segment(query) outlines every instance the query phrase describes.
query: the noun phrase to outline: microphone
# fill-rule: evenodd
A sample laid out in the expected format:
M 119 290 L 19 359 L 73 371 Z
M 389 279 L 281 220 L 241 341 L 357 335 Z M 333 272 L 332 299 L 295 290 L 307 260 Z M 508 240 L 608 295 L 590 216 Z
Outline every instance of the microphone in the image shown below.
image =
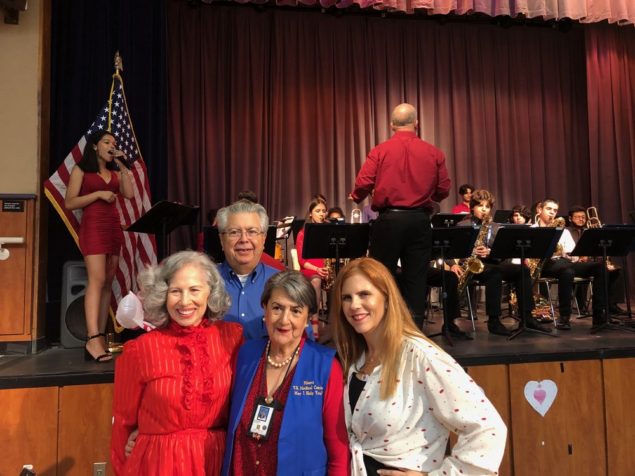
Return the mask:
M 128 170 L 131 170 L 131 165 L 125 156 L 125 153 L 122 151 L 117 149 L 113 149 L 108 151 L 109 155 L 110 155 L 120 160 L 123 164 Z

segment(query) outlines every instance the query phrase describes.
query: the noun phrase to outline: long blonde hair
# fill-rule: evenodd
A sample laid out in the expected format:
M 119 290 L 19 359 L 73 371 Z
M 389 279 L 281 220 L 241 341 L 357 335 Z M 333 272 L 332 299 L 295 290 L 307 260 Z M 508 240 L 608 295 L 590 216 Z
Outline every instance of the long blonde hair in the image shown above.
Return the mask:
M 399 371 L 402 341 L 409 336 L 427 339 L 417 327 L 392 275 L 384 265 L 371 258 L 360 258 L 350 262 L 341 270 L 333 286 L 332 304 L 329 319 L 334 327 L 334 337 L 337 349 L 344 368 L 344 375 L 346 379 L 350 369 L 361 357 L 367 349 L 367 344 L 363 336 L 355 331 L 346 318 L 342 310 L 342 290 L 343 284 L 347 279 L 356 274 L 361 274 L 366 278 L 383 294 L 386 304 L 386 310 L 380 325 L 382 348 L 377 350 L 382 366 L 380 392 L 380 399 L 385 400 L 394 394 L 399 378 Z

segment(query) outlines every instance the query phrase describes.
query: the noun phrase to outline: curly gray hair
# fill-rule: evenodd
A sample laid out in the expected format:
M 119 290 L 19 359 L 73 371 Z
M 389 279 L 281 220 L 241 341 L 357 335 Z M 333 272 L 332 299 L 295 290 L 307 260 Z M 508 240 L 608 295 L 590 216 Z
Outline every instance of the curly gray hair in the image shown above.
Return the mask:
M 231 301 L 216 265 L 205 254 L 193 251 L 182 251 L 170 255 L 158 265 L 147 268 L 139 274 L 138 280 L 141 290 L 141 296 L 145 312 L 146 320 L 158 327 L 164 327 L 170 321 L 166 306 L 167 295 L 169 284 L 175 273 L 185 266 L 192 264 L 197 266 L 206 274 L 210 292 L 207 305 L 212 318 L 221 318 L 230 307 Z
M 220 209 L 217 214 L 216 219 L 218 228 L 221 233 L 226 230 L 227 225 L 230 214 L 245 213 L 256 213 L 259 217 L 261 229 L 262 232 L 266 233 L 268 228 L 269 220 L 266 210 L 262 205 L 243 199 L 235 202 L 226 207 Z

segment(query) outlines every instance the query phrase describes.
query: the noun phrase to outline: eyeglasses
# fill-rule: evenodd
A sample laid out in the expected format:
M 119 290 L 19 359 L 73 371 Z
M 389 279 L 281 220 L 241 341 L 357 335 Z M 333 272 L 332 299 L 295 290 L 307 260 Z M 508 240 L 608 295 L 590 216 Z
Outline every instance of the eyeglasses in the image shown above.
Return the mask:
M 221 234 L 226 236 L 231 240 L 237 240 L 243 236 L 243 232 L 248 238 L 253 239 L 264 233 L 262 231 L 256 228 L 250 228 L 245 230 L 239 229 L 229 229 Z

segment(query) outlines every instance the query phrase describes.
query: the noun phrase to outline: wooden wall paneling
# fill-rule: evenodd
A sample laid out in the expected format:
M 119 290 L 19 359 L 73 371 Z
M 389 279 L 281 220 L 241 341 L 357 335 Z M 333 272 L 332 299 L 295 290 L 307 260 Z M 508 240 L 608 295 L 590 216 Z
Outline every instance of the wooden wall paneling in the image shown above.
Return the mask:
M 508 429 L 507 442 L 503 459 L 500 466 L 499 471 L 499 476 L 509 476 L 513 475 L 512 453 L 512 438 L 509 384 L 508 365 L 499 365 L 477 366 L 466 368 L 467 372 L 473 379 L 483 390 L 488 398 L 499 412 Z
M 24 464 L 32 464 L 38 474 L 56 475 L 57 442 L 56 437 L 58 429 L 58 387 L 52 387 L 41 388 L 7 389 L 0 390 L 0 399 L 3 408 L 0 414 L 0 475 L 17 476 L 20 472 Z
M 608 475 L 613 476 L 631 476 L 635 470 L 635 451 L 633 451 L 633 442 L 635 442 L 635 381 L 633 377 L 635 373 L 635 359 L 609 359 L 603 361 L 604 386 L 608 463 Z
M 61 387 L 60 394 L 59 443 L 58 458 L 58 473 L 68 476 L 93 474 L 93 464 L 97 462 L 107 462 L 108 474 L 112 474 L 110 462 L 110 442 L 112 423 L 112 406 L 113 384 L 98 384 L 96 385 L 82 385 Z
M 40 139 L 38 150 L 39 156 L 39 174 L 38 183 L 42 185 L 49 176 L 50 150 L 51 77 L 52 23 L 52 2 L 41 2 L 42 13 L 41 20 L 39 54 L 39 69 L 40 115 L 38 135 Z M 48 213 L 56 213 L 42 192 L 38 194 L 35 204 L 34 235 L 34 268 L 33 317 L 32 335 L 34 339 L 44 337 L 45 331 L 46 281 L 47 269 L 46 264 L 48 256 Z
M 514 474 L 518 476 L 541 474 L 593 474 L 597 476 L 606 475 L 605 426 L 603 406 L 602 375 L 601 361 L 585 361 L 555 362 L 510 365 L 510 386 Z M 544 417 L 532 408 L 525 398 L 524 391 L 525 385 L 530 381 L 540 382 L 548 379 L 556 383 L 558 390 L 556 398 Z
M 569 408 L 566 414 L 568 428 L 573 446 L 573 457 L 570 461 L 568 474 L 588 474 L 591 467 L 593 476 L 606 475 L 607 462 L 605 445 L 606 439 L 604 411 L 604 397 L 602 389 L 602 364 L 600 360 L 589 360 L 587 361 L 567 362 L 563 364 L 565 369 L 564 373 L 567 377 L 565 391 L 563 395 Z
M 33 255 L 33 222 L 34 200 L 24 200 L 24 212 L 3 211 L 0 207 L 0 236 L 21 237 L 25 238 L 25 243 L 5 245 L 11 256 L 5 260 L 0 260 L 0 341 L 9 341 L 30 340 L 31 326 L 33 271 L 32 263 Z M 1 205 L 5 200 L 0 200 Z

